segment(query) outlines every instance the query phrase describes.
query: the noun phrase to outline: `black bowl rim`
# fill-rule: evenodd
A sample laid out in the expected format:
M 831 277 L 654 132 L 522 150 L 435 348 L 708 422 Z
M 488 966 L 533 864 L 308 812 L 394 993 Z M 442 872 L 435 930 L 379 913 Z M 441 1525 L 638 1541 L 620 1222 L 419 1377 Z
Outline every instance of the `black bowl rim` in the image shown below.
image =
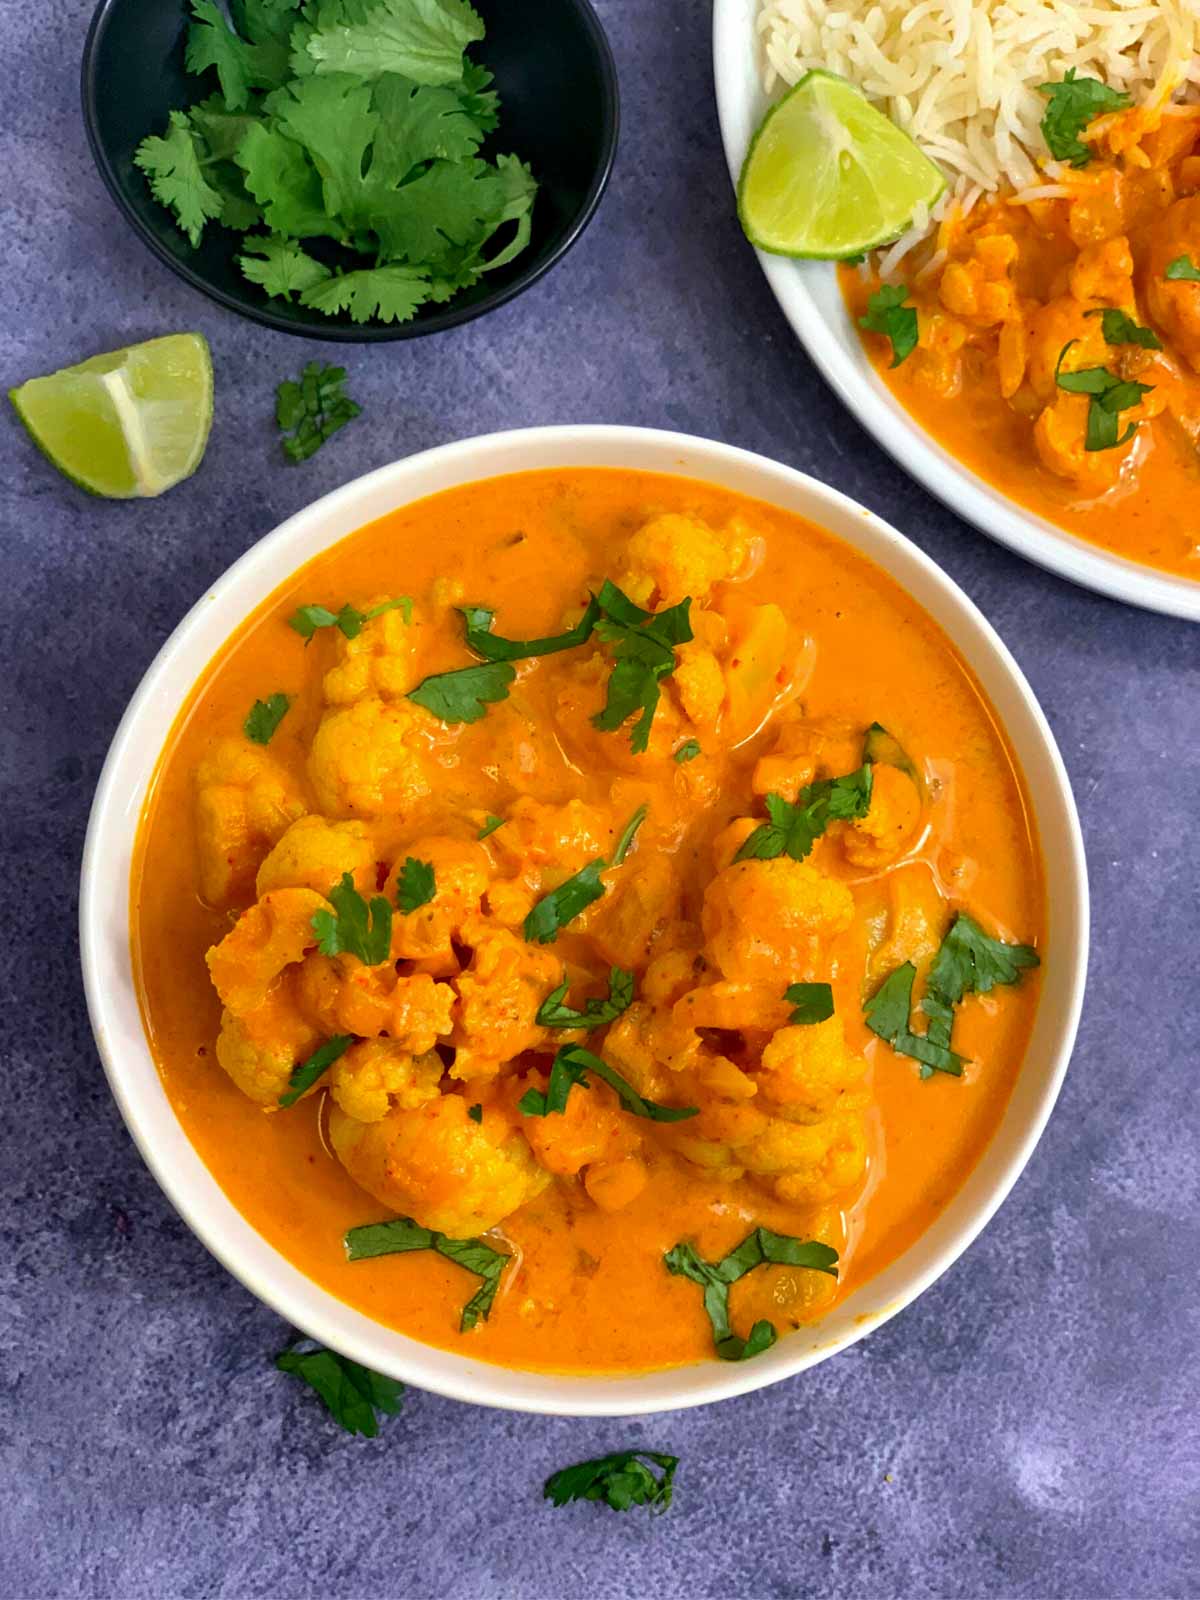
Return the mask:
M 291 336 L 343 343 L 378 343 L 414 338 L 445 331 L 468 322 L 511 301 L 555 266 L 582 234 L 598 208 L 614 164 L 620 129 L 619 80 L 611 46 L 590 0 L 563 0 L 574 8 L 591 43 L 600 72 L 604 111 L 601 159 L 578 214 L 550 255 L 486 298 L 457 308 L 452 305 L 426 318 L 406 323 L 351 326 L 324 321 L 324 325 L 297 324 L 264 307 L 245 303 L 214 284 L 164 247 L 127 199 L 97 128 L 98 76 L 96 62 L 99 42 L 111 16 L 125 0 L 99 0 L 85 39 L 81 64 L 81 97 L 84 123 L 91 154 L 107 190 L 140 239 L 169 269 L 209 299 L 240 316 Z

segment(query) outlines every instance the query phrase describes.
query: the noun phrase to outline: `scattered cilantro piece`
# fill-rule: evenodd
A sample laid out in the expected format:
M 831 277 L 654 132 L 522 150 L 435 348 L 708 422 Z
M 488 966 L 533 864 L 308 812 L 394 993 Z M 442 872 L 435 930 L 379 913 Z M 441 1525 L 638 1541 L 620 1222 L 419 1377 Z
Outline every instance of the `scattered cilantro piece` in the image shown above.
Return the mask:
M 985 994 L 997 985 L 1013 985 L 1019 982 L 1021 971 L 1038 967 L 1040 963 L 1035 950 L 1027 945 L 1011 944 L 989 936 L 969 914 L 960 912 L 955 917 L 935 956 L 929 975 L 928 988 L 950 1006 L 957 1005 L 966 992 Z
M 651 1121 L 670 1123 L 688 1119 L 699 1114 L 699 1107 L 669 1107 L 640 1095 L 624 1077 L 602 1059 L 578 1045 L 567 1045 L 559 1050 L 553 1063 L 546 1093 L 530 1088 L 517 1104 L 524 1116 L 542 1116 L 564 1112 L 572 1085 L 588 1086 L 587 1072 L 593 1072 L 613 1088 L 627 1111 Z
M 301 606 L 288 620 L 288 624 L 308 642 L 319 628 L 337 626 L 347 639 L 357 638 L 364 624 L 390 610 L 400 610 L 405 622 L 412 624 L 413 602 L 410 596 L 401 596 L 381 602 L 364 613 L 347 602 L 336 614 L 318 603 Z
M 427 677 L 408 693 L 407 698 L 424 707 L 446 723 L 474 723 L 484 715 L 486 705 L 505 700 L 516 670 L 509 664 L 488 662 Z
M 1089 395 L 1089 403 L 1084 450 L 1092 452 L 1118 447 L 1129 441 L 1137 431 L 1138 423 L 1132 420 L 1120 434 L 1119 412 L 1138 404 L 1144 395 L 1152 392 L 1153 386 L 1118 378 L 1103 367 L 1085 368 L 1066 373 L 1062 372 L 1062 364 L 1068 352 L 1077 341 L 1071 340 L 1061 350 L 1056 364 L 1055 377 L 1057 386 L 1067 392 Z
M 285 380 L 277 386 L 276 420 L 282 432 L 291 436 L 282 438 L 283 448 L 290 461 L 296 464 L 311 457 L 329 438 L 361 413 L 361 407 L 344 393 L 345 368 L 311 362 L 304 367 L 300 382 Z
M 1173 259 L 1166 268 L 1164 275 L 1167 280 L 1174 281 L 1200 281 L 1200 269 L 1191 259 L 1188 255 L 1184 254 Z
M 868 1027 L 896 1051 L 921 1063 L 921 1078 L 927 1078 L 936 1070 L 960 1078 L 966 1059 L 949 1049 L 950 1030 L 941 1022 L 936 1033 L 922 1035 L 911 1033 L 909 1025 L 912 989 L 917 970 L 912 962 L 905 962 L 891 973 L 864 1007 L 864 1016 Z
M 264 288 L 268 294 L 290 301 L 293 292 L 301 292 L 330 276 L 330 269 L 309 256 L 293 241 L 271 236 L 249 237 L 243 243 L 244 253 L 236 258 L 245 277 Z M 311 454 L 337 427 L 330 427 L 306 453 Z M 360 410 L 352 401 L 344 400 L 343 405 L 353 408 L 343 420 L 351 420 Z M 326 368 L 327 372 L 340 372 L 344 378 L 344 369 Z M 294 427 L 296 422 L 285 423 L 279 418 L 281 426 Z M 288 450 L 293 460 L 304 459 Z
M 918 314 L 916 308 L 905 304 L 909 294 L 908 286 L 884 284 L 869 296 L 867 314 L 859 318 L 859 325 L 866 330 L 883 335 L 891 341 L 893 355 L 891 367 L 898 367 L 917 347 L 919 335 Z
M 564 926 L 607 892 L 600 874 L 606 863 L 598 857 L 540 899 L 526 916 L 523 927 L 523 936 L 528 942 L 548 943 L 553 941 Z M 479 670 L 513 671 L 512 667 L 498 667 Z
M 883 764 L 892 766 L 905 773 L 920 790 L 923 786 L 917 767 L 899 741 L 881 723 L 873 722 L 868 728 L 864 739 L 863 762 L 869 765 Z
M 796 1266 L 837 1277 L 838 1251 L 816 1240 L 803 1241 L 758 1227 L 720 1261 L 713 1264 L 702 1259 L 691 1244 L 681 1240 L 663 1258 L 670 1273 L 688 1278 L 702 1287 L 704 1308 L 712 1326 L 716 1353 L 722 1360 L 747 1360 L 773 1346 L 777 1336 L 775 1327 L 767 1319 L 756 1322 L 745 1340 L 734 1333 L 729 1318 L 729 1287 L 757 1266 L 768 1263 Z
M 674 753 L 673 758 L 676 763 L 683 764 L 691 761 L 701 754 L 701 746 L 696 739 L 692 738 L 685 741 Z
M 1076 69 L 1070 68 L 1061 81 L 1044 83 L 1037 86 L 1037 92 L 1048 98 L 1048 104 L 1040 124 L 1048 149 L 1057 160 L 1066 161 L 1074 168 L 1086 167 L 1094 153 L 1078 136 L 1096 116 L 1126 108 L 1132 103 L 1128 95 L 1110 88 L 1098 79 L 1078 78 Z
M 623 864 L 638 832 L 647 817 L 649 809 L 648 804 L 643 803 L 633 813 L 626 824 L 618 840 L 611 862 L 614 867 Z
M 208 181 L 202 168 L 187 116 L 179 111 L 171 111 L 167 131 L 164 137 L 150 136 L 142 141 L 135 152 L 134 161 L 147 176 L 151 191 L 159 202 L 174 212 L 177 222 L 195 248 L 199 246 L 206 221 L 219 221 L 223 210 L 222 197 Z
M 484 37 L 483 23 L 465 0 L 325 0 L 301 46 L 311 61 L 306 70 L 317 73 L 351 73 L 365 80 L 394 72 L 423 85 L 455 84 L 461 80 L 463 49 Z
M 481 1103 L 474 1103 L 468 1109 L 467 1114 L 469 1119 L 478 1124 L 481 1124 L 483 1119 L 483 1108 Z
M 664 1513 L 671 1504 L 678 1457 L 651 1451 L 639 1450 L 615 1453 L 576 1464 L 553 1473 L 545 1482 L 543 1493 L 557 1508 L 576 1500 L 600 1501 L 616 1511 L 624 1511 L 636 1505 L 647 1505 L 654 1514 Z M 661 1470 L 661 1477 L 655 1477 L 652 1466 Z
M 279 1098 L 279 1107 L 290 1108 L 317 1081 L 330 1066 L 340 1058 L 354 1041 L 353 1035 L 336 1035 L 319 1048 L 302 1063 L 295 1067 L 289 1079 L 288 1089 Z
M 693 639 L 689 617 L 691 598 L 655 614 L 636 606 L 617 586 L 606 579 L 596 599 L 603 614 L 594 631 L 611 648 L 614 664 L 608 685 L 605 706 L 591 721 L 601 731 L 616 731 L 636 713 L 640 713 L 631 733 L 631 748 L 635 754 L 645 752 L 663 680 L 674 672 L 676 664 L 675 647 Z
M 402 913 L 409 914 L 432 901 L 436 893 L 436 882 L 433 864 L 409 856 L 405 859 L 398 881 L 398 903 Z
M 1161 350 L 1163 346 L 1155 333 L 1149 328 L 1140 325 L 1123 311 L 1116 308 L 1099 308 L 1085 312 L 1086 317 L 1101 316 L 1103 336 L 1107 344 L 1116 346 L 1128 344 L 1151 350 Z
M 574 1009 L 565 1003 L 570 983 L 566 979 L 547 996 L 537 1011 L 536 1022 L 541 1027 L 568 1029 L 580 1028 L 589 1030 L 608 1025 L 627 1010 L 634 997 L 634 973 L 613 965 L 610 971 L 608 996 L 602 998 L 593 997 L 586 1000 L 582 1011 Z
M 397 1218 L 353 1228 L 346 1233 L 344 1241 L 348 1260 L 353 1262 L 383 1255 L 431 1249 L 481 1278 L 481 1285 L 463 1308 L 460 1320 L 460 1332 L 470 1332 L 480 1320 L 487 1320 L 504 1271 L 512 1259 L 508 1254 L 498 1251 L 482 1239 L 455 1239 L 425 1228 L 408 1218 Z
M 352 875 L 346 871 L 339 884 L 329 889 L 327 897 L 334 908 L 333 912 L 322 910 L 315 912 L 310 923 L 318 939 L 318 948 L 321 954 L 332 957 L 343 953 L 353 954 L 366 965 L 379 965 L 386 961 L 390 952 L 392 905 L 384 896 L 376 896 L 368 903 L 355 887 Z
M 853 773 L 830 779 L 821 779 L 801 788 L 793 804 L 774 792 L 765 796 L 769 821 L 760 825 L 741 845 L 733 860 L 773 859 L 785 854 L 796 860 L 803 860 L 831 821 L 861 818 L 868 813 L 872 790 L 872 768 L 868 761 Z
M 834 1016 L 834 1003 L 831 985 L 825 982 L 799 982 L 791 985 L 786 989 L 784 997 L 787 1002 L 795 1007 L 789 1020 L 792 1025 L 817 1024 Z
M 316 1345 L 310 1349 L 290 1348 L 277 1355 L 275 1363 L 278 1369 L 299 1378 L 313 1389 L 335 1421 L 348 1432 L 374 1438 L 378 1433 L 377 1412 L 394 1416 L 400 1410 L 404 1384 L 379 1374 L 329 1349 Z
M 511 661 L 556 653 L 581 646 L 590 638 L 601 612 L 596 597 L 591 597 L 580 621 L 573 627 L 558 635 L 526 640 L 511 640 L 491 633 L 494 613 L 486 607 L 464 607 L 459 609 L 464 621 L 467 647 L 488 661 Z
M 481 841 L 487 838 L 498 829 L 504 825 L 505 819 L 493 814 L 488 814 L 484 825 L 477 834 L 477 839 Z
M 243 725 L 245 735 L 251 741 L 264 746 L 268 744 L 290 707 L 290 698 L 285 694 L 278 692 L 269 696 L 266 701 L 256 700 Z

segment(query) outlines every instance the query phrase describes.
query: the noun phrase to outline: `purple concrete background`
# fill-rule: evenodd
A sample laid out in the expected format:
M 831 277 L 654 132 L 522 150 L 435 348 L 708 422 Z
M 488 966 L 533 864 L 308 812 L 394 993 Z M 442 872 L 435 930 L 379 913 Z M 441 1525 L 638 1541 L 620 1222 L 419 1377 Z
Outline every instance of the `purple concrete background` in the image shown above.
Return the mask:
M 622 75 L 626 122 L 617 175 L 591 232 L 549 279 L 500 313 L 433 341 L 344 351 L 365 415 L 303 469 L 281 464 L 270 416 L 273 384 L 328 350 L 238 322 L 190 292 L 138 246 L 92 171 L 77 110 L 76 71 L 88 0 L 0 7 L 6 224 L 0 237 L 0 345 L 5 383 L 165 330 L 202 328 L 215 350 L 219 407 L 207 458 L 197 477 L 155 504 L 98 504 L 59 480 L 10 424 L 0 423 L 0 775 L 8 931 L 0 943 L 4 1081 L 0 1282 L 0 1593 L 8 1597 L 521 1597 L 905 1596 L 1184 1597 L 1200 1595 L 1197 991 L 1200 630 L 1106 602 L 1047 576 L 985 541 L 909 482 L 831 398 L 790 336 L 734 223 L 712 106 L 707 7 L 684 0 L 601 0 Z M 1040 694 L 1074 779 L 1086 829 L 1094 897 L 1094 959 L 1081 1039 L 1061 1104 L 1026 1175 L 984 1238 L 920 1303 L 848 1353 L 775 1390 L 691 1414 L 626 1423 L 548 1421 L 491 1413 L 416 1394 L 375 1444 L 343 1437 L 270 1361 L 286 1329 L 216 1264 L 177 1219 L 138 1159 L 106 1089 L 88 1031 L 77 971 L 74 888 L 90 795 L 121 710 L 162 639 L 207 583 L 263 533 L 316 495 L 401 453 L 492 428 L 566 420 L 660 424 L 724 438 L 813 471 L 890 517 L 947 568 L 998 626 Z M 682 1454 L 677 1506 L 662 1523 L 587 1506 L 553 1512 L 537 1498 L 544 1475 L 563 1463 L 636 1441 Z

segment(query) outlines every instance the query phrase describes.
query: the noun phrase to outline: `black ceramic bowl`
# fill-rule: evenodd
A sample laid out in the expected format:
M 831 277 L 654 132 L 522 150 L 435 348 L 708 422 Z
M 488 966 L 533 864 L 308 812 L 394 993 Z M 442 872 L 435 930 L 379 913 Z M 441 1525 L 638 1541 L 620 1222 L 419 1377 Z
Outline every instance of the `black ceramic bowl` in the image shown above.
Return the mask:
M 471 55 L 493 72 L 501 99 L 501 126 L 482 153 L 514 152 L 530 165 L 540 185 L 534 205 L 531 243 L 518 258 L 442 306 L 428 305 L 406 324 L 358 324 L 272 298 L 244 278 L 235 260 L 241 236 L 210 224 L 198 249 L 193 249 L 167 210 L 156 201 L 132 156 L 144 136 L 163 133 L 171 110 L 204 98 L 214 85 L 186 73 L 184 63 L 189 0 L 101 0 L 89 29 L 82 62 L 83 111 L 92 152 L 109 191 L 144 242 L 179 276 L 224 307 L 278 330 L 308 337 L 354 342 L 398 340 L 451 328 L 506 302 L 541 277 L 577 239 L 595 211 L 611 170 L 618 135 L 619 107 L 615 67 L 607 40 L 588 0 L 474 0 L 487 34 Z

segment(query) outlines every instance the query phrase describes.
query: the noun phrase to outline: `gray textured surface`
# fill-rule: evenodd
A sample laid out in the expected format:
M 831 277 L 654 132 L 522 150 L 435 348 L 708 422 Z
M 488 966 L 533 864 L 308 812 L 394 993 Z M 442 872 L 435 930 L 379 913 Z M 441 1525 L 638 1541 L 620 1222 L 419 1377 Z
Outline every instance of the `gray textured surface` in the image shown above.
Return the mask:
M 435 341 L 345 352 L 365 416 L 303 470 L 280 465 L 270 420 L 271 386 L 309 356 L 331 353 L 236 321 L 189 292 L 137 245 L 93 174 L 76 109 L 76 72 L 87 0 L 0 9 L 7 92 L 0 141 L 10 213 L 0 241 L 4 382 L 162 331 L 199 326 L 214 346 L 220 401 L 206 464 L 191 482 L 149 506 L 94 504 L 57 479 L 10 425 L 0 425 L 0 774 L 8 930 L 0 948 L 5 1086 L 0 1271 L 0 1592 L 7 1596 L 505 1596 L 1192 1596 L 1200 1594 L 1196 993 L 1200 630 L 1110 604 L 1041 574 L 974 534 L 907 480 L 837 407 L 792 341 L 734 224 L 711 105 L 706 8 L 690 0 L 608 0 L 600 6 L 620 62 L 627 120 L 615 181 L 590 233 L 548 280 L 502 312 Z M 269 1361 L 284 1330 L 189 1236 L 143 1168 L 110 1100 L 89 1035 L 76 969 L 75 882 L 89 798 L 118 715 L 162 639 L 208 582 L 259 536 L 312 497 L 403 452 L 491 428 L 564 420 L 663 424 L 724 438 L 816 472 L 890 517 L 947 568 L 999 627 L 1042 697 L 1081 799 L 1092 871 L 1096 950 L 1083 1032 L 1061 1104 L 1026 1176 L 983 1239 L 921 1302 L 850 1352 L 775 1390 L 692 1414 L 621 1424 L 521 1419 L 416 1395 L 375 1444 L 342 1437 Z M 677 1505 L 666 1521 L 539 1504 L 539 1483 L 554 1466 L 636 1440 L 683 1454 Z

